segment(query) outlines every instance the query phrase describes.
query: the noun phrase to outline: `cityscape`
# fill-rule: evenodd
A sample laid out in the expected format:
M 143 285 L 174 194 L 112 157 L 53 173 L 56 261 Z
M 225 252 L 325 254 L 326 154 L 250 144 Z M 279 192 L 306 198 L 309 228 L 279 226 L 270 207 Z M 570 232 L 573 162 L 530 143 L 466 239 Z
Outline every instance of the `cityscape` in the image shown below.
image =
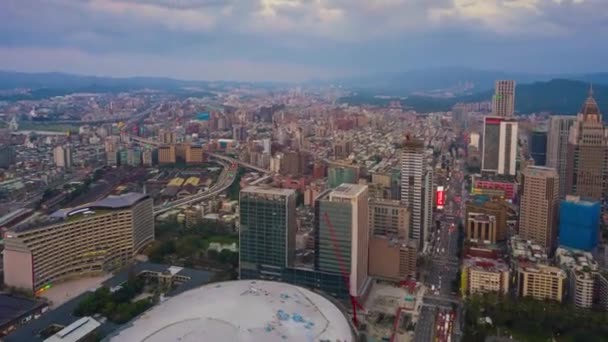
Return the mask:
M 608 73 L 591 71 L 604 66 L 604 49 L 581 65 L 566 53 L 551 61 L 543 57 L 559 45 L 582 47 L 587 41 L 572 22 L 560 20 L 563 11 L 586 15 L 591 23 L 606 19 L 593 13 L 607 9 L 592 1 L 556 1 L 551 5 L 522 1 L 497 1 L 425 5 L 403 0 L 392 3 L 353 0 L 352 9 L 337 2 L 260 1 L 249 17 L 233 2 L 107 0 L 42 4 L 40 13 L 33 15 L 34 1 L 0 3 L 0 34 L 15 37 L 0 39 L 0 342 L 169 341 L 472 342 L 608 341 L 608 128 L 602 112 L 608 110 Z M 500 47 L 462 63 L 462 53 L 480 55 L 488 37 L 505 37 L 520 53 Z M 401 34 L 423 55 L 395 47 Z M 191 39 L 203 38 L 210 49 L 202 55 Z M 389 13 L 425 8 L 425 17 Z M 520 38 L 517 26 L 527 26 L 529 38 Z M 421 43 L 428 36 L 445 50 Z M 379 57 L 370 64 L 368 53 L 375 48 Z M 452 42 L 444 36 L 451 29 L 459 37 Z M 323 62 L 309 55 L 326 52 Z M 240 27 L 226 27 L 225 19 Z

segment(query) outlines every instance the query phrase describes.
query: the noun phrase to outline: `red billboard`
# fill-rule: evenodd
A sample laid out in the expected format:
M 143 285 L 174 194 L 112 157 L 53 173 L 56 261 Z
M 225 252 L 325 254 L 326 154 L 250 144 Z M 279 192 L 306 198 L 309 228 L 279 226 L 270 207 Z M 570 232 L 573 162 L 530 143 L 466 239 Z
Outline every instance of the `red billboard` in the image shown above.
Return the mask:
M 444 188 L 443 186 L 439 186 L 437 187 L 436 196 L 436 205 L 438 209 L 442 209 L 444 207 L 445 203 L 445 193 Z

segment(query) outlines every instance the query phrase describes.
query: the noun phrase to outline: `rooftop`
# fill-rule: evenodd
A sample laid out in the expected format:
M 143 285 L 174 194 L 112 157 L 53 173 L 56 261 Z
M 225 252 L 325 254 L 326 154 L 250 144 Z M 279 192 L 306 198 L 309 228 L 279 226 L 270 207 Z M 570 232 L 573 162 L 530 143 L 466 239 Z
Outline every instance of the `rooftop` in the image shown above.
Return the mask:
M 51 214 L 50 217 L 55 218 L 66 218 L 76 214 L 85 212 L 89 209 L 119 209 L 129 207 L 143 199 L 149 197 L 145 194 L 131 192 L 116 196 L 109 196 L 101 200 L 94 202 L 82 205 L 78 207 L 72 208 L 61 209 Z
M 344 183 L 332 190 L 329 195 L 331 200 L 332 197 L 342 197 L 340 198 L 348 197 L 352 198 L 357 196 L 368 188 L 366 185 L 356 184 L 352 184 Z
M 241 190 L 241 192 L 254 194 L 258 194 L 275 195 L 287 196 L 291 195 L 295 193 L 295 190 L 291 189 L 281 188 L 276 188 L 264 186 L 249 186 Z
M 283 283 L 264 281 L 242 280 L 211 284 L 180 294 L 151 309 L 137 319 L 109 337 L 110 341 L 160 341 L 179 340 L 184 342 L 205 340 L 216 341 L 354 341 L 353 334 L 348 320 L 342 312 L 327 299 L 306 289 Z
M 522 173 L 526 176 L 532 176 L 553 177 L 557 177 L 557 171 L 553 168 L 548 167 L 531 165 L 531 166 L 526 167 Z
M 27 298 L 20 297 L 14 296 L 7 294 L 0 294 L 0 327 L 7 323 L 39 307 L 46 305 L 46 304 Z
M 44 340 L 44 342 L 78 342 L 102 325 L 92 317 L 82 317 L 82 318 L 74 322 L 58 332 L 52 336 Z
M 465 258 L 463 261 L 464 266 L 466 266 L 470 268 L 483 270 L 487 271 L 498 272 L 504 272 L 509 270 L 509 266 L 502 261 L 494 259 L 479 257 L 474 257 L 472 258 Z
M 582 270 L 597 271 L 599 266 L 597 262 L 593 259 L 593 255 L 588 252 L 578 250 L 559 247 L 556 251 L 556 259 L 558 263 L 561 267 L 570 268 L 574 268 Z

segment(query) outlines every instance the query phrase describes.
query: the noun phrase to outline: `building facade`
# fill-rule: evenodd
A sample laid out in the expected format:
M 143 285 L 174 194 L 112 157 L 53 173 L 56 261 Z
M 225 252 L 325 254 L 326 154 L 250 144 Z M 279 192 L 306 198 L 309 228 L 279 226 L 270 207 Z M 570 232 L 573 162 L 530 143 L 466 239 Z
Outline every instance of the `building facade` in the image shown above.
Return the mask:
M 559 181 L 557 173 L 554 169 L 545 167 L 533 166 L 529 166 L 523 171 L 522 176 L 519 227 L 519 234 L 522 238 L 533 241 L 548 250 L 552 250 L 555 246 L 557 234 L 557 230 L 559 187 Z
M 499 241 L 504 241 L 507 237 L 507 227 L 508 205 L 502 198 L 491 198 L 488 196 L 475 196 L 466 206 L 466 212 L 467 224 L 465 230 L 466 238 L 470 240 L 477 240 L 488 241 L 493 244 Z
M 559 231 L 559 242 L 560 246 L 587 251 L 591 251 L 597 248 L 600 224 L 600 212 L 601 210 L 599 202 L 582 201 L 579 197 L 573 196 L 567 196 L 565 200 L 561 201 L 560 208 Z
M 323 194 L 317 199 L 315 207 L 315 246 L 318 246 L 315 255 L 315 268 L 323 272 L 339 274 L 350 273 L 350 294 L 357 297 L 362 296 L 366 291 L 370 283 L 368 276 L 369 240 L 370 236 L 369 225 L 368 189 L 366 185 L 352 184 L 344 184 Z
M 56 146 L 53 151 L 53 156 L 56 167 L 67 168 L 71 168 L 73 164 L 72 150 L 70 145 L 66 145 L 64 146 Z
M 239 261 L 239 279 L 259 279 L 280 281 L 316 289 L 338 298 L 348 298 L 350 292 L 342 273 L 324 272 L 315 268 L 307 269 L 294 266 L 293 262 L 295 253 L 295 235 L 296 225 L 295 218 L 296 190 L 249 186 L 240 192 Z M 318 239 L 315 243 L 315 250 L 318 250 Z
M 392 237 L 403 239 L 407 239 L 409 236 L 409 228 L 410 214 L 408 209 L 400 201 L 394 200 L 376 199 L 374 198 L 369 200 L 369 227 L 372 235 L 376 235 Z
M 565 272 L 559 268 L 542 264 L 521 263 L 518 267 L 517 272 L 517 281 L 516 286 L 518 297 L 531 297 L 540 300 L 547 299 L 562 302 L 564 298 L 567 276 Z
M 495 216 L 472 212 L 468 212 L 467 215 L 465 234 L 466 239 L 472 241 L 479 241 L 489 243 L 496 243 L 497 239 L 497 221 Z
M 516 174 L 518 138 L 518 122 L 514 120 L 503 120 L 500 124 L 499 153 L 498 158 L 498 167 L 497 174 L 515 176 Z
M 600 201 L 603 212 L 606 208 L 607 183 L 608 157 L 608 140 L 606 130 L 602 121 L 602 116 L 591 90 L 589 95 L 570 130 L 568 145 L 567 163 L 566 194 L 580 196 L 583 200 Z
M 493 115 L 501 117 L 512 117 L 515 109 L 514 107 L 515 101 L 515 89 L 516 85 L 514 80 L 499 80 L 495 82 L 495 93 L 492 100 L 492 111 Z
M 16 162 L 16 160 L 15 156 L 16 156 L 14 147 L 10 145 L 1 145 L 0 148 L 0 168 L 8 168 Z
M 410 210 L 410 239 L 416 240 L 420 249 L 424 248 L 432 218 L 432 193 L 434 189 L 428 187 L 432 187 L 433 181 L 433 176 L 427 165 L 423 142 L 412 138 L 408 136 L 405 142 L 401 158 L 401 202 Z
M 485 258 L 469 258 L 464 260 L 461 270 L 461 292 L 463 296 L 466 296 L 491 292 L 502 294 L 507 294 L 509 289 L 509 267 L 501 261 Z
M 296 224 L 295 218 L 296 196 L 295 190 L 254 187 L 247 187 L 240 192 L 240 223 L 239 227 L 240 245 L 240 266 L 241 277 L 252 278 L 278 277 L 280 280 L 282 269 L 294 264 Z
M 118 196 L 112 196 L 80 207 L 60 210 L 52 214 L 47 221 L 31 226 L 19 226 L 6 234 L 4 256 L 5 285 L 36 292 L 51 284 L 75 277 L 99 274 L 116 270 L 131 263 L 138 252 L 150 242 L 154 240 L 153 200 L 146 195 L 134 193 Z
M 369 249 L 369 275 L 376 278 L 393 281 L 401 281 L 411 277 L 415 277 L 416 273 L 417 245 L 412 242 L 408 243 L 406 239 L 389 238 L 385 236 L 374 235 L 370 238 Z
M 515 175 L 516 171 L 516 163 L 518 140 L 518 125 L 517 121 L 503 117 L 489 116 L 484 118 L 482 156 L 482 172 L 504 175 Z
M 545 166 L 546 164 L 547 146 L 548 132 L 543 130 L 534 130 L 530 136 L 530 155 L 534 161 L 534 165 L 541 166 Z
M 175 145 L 163 145 L 165 146 L 160 146 L 158 149 L 158 160 L 159 164 L 175 164 L 176 160 L 176 149 Z
M 566 194 L 567 167 L 568 149 L 568 140 L 569 132 L 576 118 L 572 116 L 560 116 L 554 115 L 550 117 L 547 140 L 547 166 L 556 169 L 558 175 L 561 180 L 559 188 L 560 199 L 565 198 Z

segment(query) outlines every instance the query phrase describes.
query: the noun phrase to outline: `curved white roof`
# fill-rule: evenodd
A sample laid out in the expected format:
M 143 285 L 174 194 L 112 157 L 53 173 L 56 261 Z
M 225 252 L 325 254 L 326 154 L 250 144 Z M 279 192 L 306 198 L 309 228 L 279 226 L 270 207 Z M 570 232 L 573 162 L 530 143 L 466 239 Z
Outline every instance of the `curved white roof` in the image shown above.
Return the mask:
M 314 341 L 349 342 L 354 341 L 353 335 L 348 319 L 338 308 L 325 298 L 304 288 L 283 283 L 264 281 L 242 280 L 211 284 L 182 293 L 156 306 L 110 337 L 111 341 L 133 342 L 138 341 L 154 342 L 179 341 L 184 342 L 197 341 L 221 341 L 226 342 L 239 341 Z

